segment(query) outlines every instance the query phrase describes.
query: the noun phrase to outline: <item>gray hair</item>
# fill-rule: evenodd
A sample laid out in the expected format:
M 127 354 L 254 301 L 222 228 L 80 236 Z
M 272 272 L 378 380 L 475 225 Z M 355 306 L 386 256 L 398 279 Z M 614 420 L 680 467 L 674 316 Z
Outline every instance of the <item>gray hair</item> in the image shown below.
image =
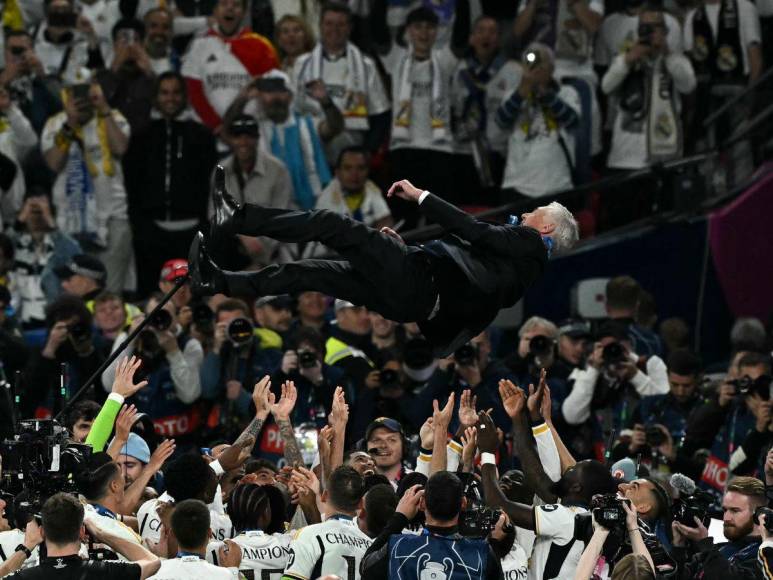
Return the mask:
M 750 317 L 736 319 L 731 331 L 730 338 L 732 345 L 744 346 L 746 348 L 754 348 L 763 349 L 766 341 L 766 331 L 764 325 L 759 319 Z
M 559 334 L 557 326 L 551 321 L 545 318 L 537 316 L 532 316 L 524 322 L 518 332 L 518 336 L 522 338 L 526 333 L 536 328 L 542 328 L 546 330 L 548 335 L 553 339 L 557 339 Z
M 550 236 L 553 241 L 553 253 L 558 254 L 568 252 L 577 242 L 579 238 L 579 229 L 577 221 L 569 210 L 564 206 L 557 202 L 553 202 L 546 206 L 551 219 L 554 220 L 555 228 Z

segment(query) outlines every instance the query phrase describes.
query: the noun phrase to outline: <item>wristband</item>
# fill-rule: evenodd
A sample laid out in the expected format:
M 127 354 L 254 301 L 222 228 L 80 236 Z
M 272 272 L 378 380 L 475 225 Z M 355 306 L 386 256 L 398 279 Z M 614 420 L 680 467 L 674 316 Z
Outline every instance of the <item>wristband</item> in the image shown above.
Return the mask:
M 27 548 L 24 544 L 19 544 L 15 549 L 16 552 L 24 552 L 26 559 L 30 558 L 32 555 L 32 551 Z
M 225 472 L 220 463 L 219 460 L 216 460 L 210 463 L 209 462 L 209 467 L 213 470 L 218 477 L 224 474 Z
M 115 392 L 111 392 L 108 396 L 108 399 L 112 400 L 116 402 L 120 405 L 124 404 L 125 398 L 124 396 L 120 394 Z
M 480 464 L 483 465 L 487 464 L 496 465 L 496 457 L 494 453 L 484 452 L 481 455 Z

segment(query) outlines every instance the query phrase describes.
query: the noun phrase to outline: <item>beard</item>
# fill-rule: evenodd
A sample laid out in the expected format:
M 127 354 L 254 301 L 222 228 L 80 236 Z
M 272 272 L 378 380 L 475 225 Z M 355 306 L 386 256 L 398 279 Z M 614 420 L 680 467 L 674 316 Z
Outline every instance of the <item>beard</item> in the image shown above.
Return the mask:
M 754 526 L 753 522 L 751 519 L 745 524 L 739 526 L 724 524 L 723 527 L 723 532 L 726 538 L 730 541 L 736 541 L 744 537 L 749 535 L 753 532 Z

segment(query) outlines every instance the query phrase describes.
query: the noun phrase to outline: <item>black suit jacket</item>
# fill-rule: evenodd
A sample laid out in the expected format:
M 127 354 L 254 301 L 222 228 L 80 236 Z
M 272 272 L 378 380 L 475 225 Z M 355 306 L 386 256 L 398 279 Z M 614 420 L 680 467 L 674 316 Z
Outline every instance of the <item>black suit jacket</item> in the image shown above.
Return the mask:
M 419 322 L 420 329 L 434 345 L 438 356 L 446 356 L 488 327 L 501 308 L 512 306 L 543 273 L 548 260 L 547 251 L 539 232 L 529 227 L 493 224 L 479 221 L 465 212 L 430 193 L 419 207 L 424 214 L 446 230 L 447 235 L 424 245 L 424 250 L 431 255 L 435 268 L 435 276 L 440 298 L 440 310 L 433 319 Z

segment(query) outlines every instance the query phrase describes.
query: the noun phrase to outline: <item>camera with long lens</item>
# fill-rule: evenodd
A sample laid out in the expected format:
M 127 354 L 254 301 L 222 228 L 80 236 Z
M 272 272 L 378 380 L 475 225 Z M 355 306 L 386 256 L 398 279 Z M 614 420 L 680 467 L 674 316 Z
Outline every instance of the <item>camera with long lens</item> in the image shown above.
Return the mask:
M 310 350 L 298 350 L 298 359 L 300 368 L 306 369 L 315 367 L 318 363 L 318 359 L 316 353 Z
M 709 512 L 714 499 L 708 492 L 696 490 L 692 494 L 680 497 L 674 504 L 673 514 L 674 520 L 684 525 L 692 528 L 696 527 L 695 517 L 697 517 L 707 528 L 710 518 Z
M 728 382 L 734 386 L 737 395 L 745 396 L 758 395 L 762 400 L 770 400 L 770 394 L 772 378 L 768 375 L 762 375 L 756 379 L 746 376 Z
M 605 367 L 615 367 L 626 360 L 626 352 L 621 343 L 615 341 L 610 343 L 603 347 L 602 354 L 602 362 Z
M 381 370 L 379 374 L 380 382 L 382 388 L 388 388 L 395 387 L 399 386 L 400 380 L 399 375 L 397 371 L 392 369 L 387 368 Z
M 642 23 L 639 24 L 637 33 L 638 37 L 638 42 L 643 45 L 650 46 L 652 45 L 652 37 L 656 29 L 655 25 L 651 23 Z
M 591 502 L 591 511 L 596 522 L 605 528 L 611 530 L 618 530 L 624 528 L 627 514 L 623 506 L 624 501 L 630 505 L 630 500 L 622 498 L 615 494 L 594 495 Z
M 773 509 L 766 506 L 759 506 L 755 511 L 753 517 L 753 522 L 757 525 L 761 525 L 760 519 L 759 519 L 761 515 L 765 515 L 765 523 L 764 527 L 769 534 L 773 535 Z
M 162 308 L 156 311 L 149 316 L 148 325 L 158 331 L 166 331 L 172 326 L 173 318 L 170 312 Z
M 458 348 L 454 353 L 454 359 L 457 365 L 462 366 L 474 366 L 477 356 L 477 349 L 472 344 L 468 343 Z
M 250 343 L 254 334 L 254 328 L 252 323 L 246 318 L 242 317 L 238 317 L 231 320 L 226 327 L 226 335 L 231 343 L 235 346 L 238 347 L 244 346 Z
M 70 335 L 75 342 L 84 342 L 91 339 L 92 335 L 92 330 L 90 326 L 81 322 L 76 322 L 68 327 L 68 331 Z

